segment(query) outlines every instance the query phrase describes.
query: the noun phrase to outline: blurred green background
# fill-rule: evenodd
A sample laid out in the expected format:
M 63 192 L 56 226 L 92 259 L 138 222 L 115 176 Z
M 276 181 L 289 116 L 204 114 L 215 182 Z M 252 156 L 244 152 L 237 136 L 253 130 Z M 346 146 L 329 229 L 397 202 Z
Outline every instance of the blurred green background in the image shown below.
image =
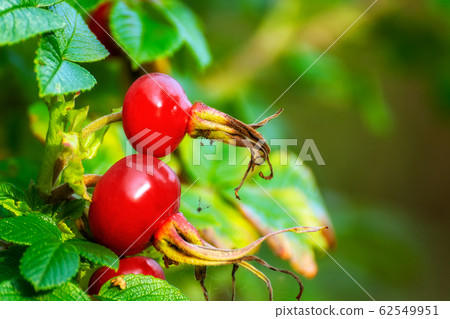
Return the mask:
M 318 256 L 319 274 L 313 279 L 305 280 L 304 300 L 368 300 L 369 296 L 348 276 L 347 272 L 377 300 L 416 300 L 449 299 L 450 265 L 448 230 L 449 222 L 450 168 L 450 0 L 383 1 L 379 0 L 265 115 L 284 107 L 284 114 L 263 130 L 266 138 L 297 138 L 299 143 L 291 149 L 298 154 L 304 139 L 313 139 L 327 165 L 321 167 L 314 162 L 305 163 L 314 171 L 336 232 L 338 246 L 330 252 L 335 261 L 323 253 Z M 181 50 L 170 59 L 167 68 L 182 84 L 191 101 L 199 100 L 251 123 L 270 105 L 339 37 L 372 2 L 335 0 L 311 1 L 184 1 L 200 18 L 213 58 L 212 65 L 200 72 Z M 33 62 L 37 39 L 0 49 L 0 178 L 15 183 L 24 188 L 37 176 L 43 147 L 31 134 L 28 109 L 38 98 Z M 139 72 L 131 71 L 127 58 L 119 57 L 84 66 L 96 77 L 98 84 L 92 91 L 82 94 L 77 100 L 77 105 L 90 105 L 92 119 L 121 105 L 127 88 Z M 123 156 L 125 141 L 119 125 L 115 125 L 108 133 L 98 157 L 85 163 L 86 173 L 102 173 L 115 161 Z M 213 300 L 231 298 L 231 266 L 210 269 L 206 283 Z M 203 299 L 191 267 L 175 267 L 168 271 L 167 279 L 193 299 Z M 267 294 L 263 284 L 243 270 L 238 270 L 237 295 L 240 300 L 266 300 Z M 274 286 L 275 300 L 292 300 L 297 290 L 296 283 L 287 276 L 268 273 Z M 259 254 L 276 266 L 288 268 L 288 263 L 278 260 L 264 244 Z M 145 69 L 152 71 L 152 64 Z

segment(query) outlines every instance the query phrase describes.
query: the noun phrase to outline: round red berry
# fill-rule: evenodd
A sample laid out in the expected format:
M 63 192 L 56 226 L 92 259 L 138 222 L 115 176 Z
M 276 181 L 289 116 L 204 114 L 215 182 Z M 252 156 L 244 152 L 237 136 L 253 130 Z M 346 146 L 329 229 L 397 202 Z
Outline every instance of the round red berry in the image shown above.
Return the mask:
M 156 157 L 162 157 L 174 151 L 181 142 L 186 133 L 187 125 L 190 114 L 191 104 L 179 83 L 174 79 L 166 74 L 156 73 L 151 73 L 142 76 L 131 85 L 125 96 L 123 107 L 123 125 L 125 133 L 130 142 L 137 152 L 147 154 Z
M 159 264 L 154 260 L 150 258 L 139 256 L 135 257 L 130 257 L 119 260 L 119 267 L 117 271 L 107 267 L 102 267 L 95 271 L 91 277 L 89 281 L 89 286 L 88 291 L 90 295 L 98 294 L 102 286 L 110 279 L 117 276 L 131 274 L 135 274 L 150 275 L 156 278 L 163 279 L 164 281 L 165 277 L 163 270 Z
M 134 255 L 146 248 L 154 232 L 164 221 L 168 217 L 178 212 L 180 204 L 180 183 L 178 177 L 166 164 L 155 158 L 141 154 L 135 154 L 122 159 L 113 165 L 102 177 L 95 187 L 89 211 L 89 224 L 91 232 L 96 240 L 119 255 Z

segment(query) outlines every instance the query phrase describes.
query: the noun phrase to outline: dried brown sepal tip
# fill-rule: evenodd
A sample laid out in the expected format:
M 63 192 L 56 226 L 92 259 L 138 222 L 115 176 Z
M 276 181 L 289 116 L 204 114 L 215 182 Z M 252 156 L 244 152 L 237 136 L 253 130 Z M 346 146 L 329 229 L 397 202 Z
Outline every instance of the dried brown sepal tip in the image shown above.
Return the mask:
M 111 285 L 115 287 L 117 287 L 122 290 L 126 289 L 126 282 L 123 277 L 123 275 L 121 275 L 112 279 L 111 280 Z
M 162 226 L 156 232 L 153 239 L 153 246 L 164 255 L 164 259 L 166 267 L 174 263 L 182 263 L 196 266 L 196 276 L 203 288 L 206 275 L 206 267 L 231 264 L 242 267 L 250 271 L 266 283 L 269 291 L 269 299 L 272 300 L 273 296 L 272 287 L 269 279 L 260 271 L 248 262 L 254 261 L 271 270 L 282 272 L 291 276 L 298 282 L 301 291 L 297 297 L 299 299 L 303 291 L 303 286 L 300 279 L 293 273 L 289 271 L 276 268 L 270 265 L 266 262 L 258 257 L 250 254 L 264 241 L 272 236 L 286 232 L 305 233 L 318 231 L 327 227 L 295 227 L 278 231 L 265 235 L 247 246 L 239 249 L 222 249 L 214 247 L 202 239 L 197 231 L 186 219 L 181 212 L 168 218 Z M 205 298 L 207 297 L 207 292 L 204 288 Z M 234 278 L 233 280 L 233 292 L 234 290 Z M 235 269 L 232 276 L 234 277 Z
M 230 145 L 248 148 L 251 154 L 251 158 L 246 171 L 239 185 L 235 189 L 235 194 L 236 198 L 240 199 L 238 193 L 249 173 L 253 171 L 255 167 L 267 162 L 270 170 L 270 174 L 266 176 L 260 171 L 259 176 L 269 181 L 273 176 L 273 169 L 269 157 L 271 149 L 262 135 L 256 130 L 281 114 L 283 109 L 259 122 L 254 124 L 246 124 L 234 118 L 227 114 L 210 107 L 200 102 L 195 102 L 191 109 L 191 116 L 189 120 L 187 133 L 193 138 L 206 138 L 212 140 L 217 140 Z

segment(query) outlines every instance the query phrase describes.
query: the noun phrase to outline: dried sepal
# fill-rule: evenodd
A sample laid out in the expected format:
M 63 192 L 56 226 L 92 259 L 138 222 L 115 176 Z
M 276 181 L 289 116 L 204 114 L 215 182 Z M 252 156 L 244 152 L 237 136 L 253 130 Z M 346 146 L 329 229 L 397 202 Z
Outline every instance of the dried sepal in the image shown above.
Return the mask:
M 123 277 L 125 276 L 121 275 L 112 279 L 111 280 L 111 284 L 113 287 L 117 287 L 122 290 L 126 289 L 126 282 Z
M 283 112 L 283 108 L 273 115 L 257 123 L 248 125 L 234 118 L 227 114 L 210 107 L 200 102 L 196 102 L 191 109 L 191 117 L 188 124 L 188 134 L 193 138 L 206 138 L 212 140 L 217 140 L 235 146 L 248 148 L 251 154 L 251 158 L 246 171 L 240 183 L 235 189 L 235 194 L 236 198 L 240 199 L 238 193 L 249 173 L 253 171 L 255 167 L 267 162 L 270 170 L 270 174 L 266 176 L 260 171 L 259 176 L 265 179 L 271 179 L 273 176 L 273 169 L 269 157 L 271 150 L 265 139 L 256 129 L 260 128 L 279 115 Z
M 155 248 L 163 254 L 166 267 L 171 264 L 178 263 L 190 264 L 196 266 L 196 277 L 200 282 L 206 298 L 208 298 L 206 290 L 204 286 L 204 280 L 206 276 L 206 267 L 222 265 L 233 264 L 232 281 L 233 279 L 233 299 L 235 296 L 235 279 L 234 275 L 238 267 L 241 266 L 255 274 L 256 276 L 265 282 L 269 290 L 269 297 L 271 301 L 273 297 L 272 287 L 269 280 L 264 274 L 249 263 L 249 261 L 255 261 L 269 269 L 291 275 L 298 283 L 300 287 L 300 292 L 296 299 L 299 299 L 303 291 L 303 286 L 299 277 L 292 272 L 274 267 L 258 257 L 251 254 L 261 243 L 272 236 L 286 232 L 304 233 L 322 230 L 327 227 L 294 227 L 270 233 L 262 237 L 245 247 L 238 249 L 222 249 L 214 247 L 202 239 L 197 231 L 185 218 L 181 212 L 170 217 L 158 230 L 154 235 L 153 244 Z

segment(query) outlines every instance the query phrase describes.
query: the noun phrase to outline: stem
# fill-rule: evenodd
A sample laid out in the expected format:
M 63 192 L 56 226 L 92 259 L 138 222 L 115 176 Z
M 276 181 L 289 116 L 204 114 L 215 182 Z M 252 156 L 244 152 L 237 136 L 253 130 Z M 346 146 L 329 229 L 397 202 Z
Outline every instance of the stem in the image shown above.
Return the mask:
M 205 281 L 206 277 L 207 269 L 205 266 L 196 266 L 195 269 L 195 275 L 197 282 L 198 280 L 200 284 L 206 301 L 209 301 L 209 297 L 207 289 L 205 285 Z
M 236 279 L 235 274 L 239 267 L 239 265 L 237 264 L 233 264 L 233 267 L 231 275 L 232 277 L 232 294 L 231 301 L 235 301 L 236 291 Z
M 68 183 L 66 183 L 59 186 L 52 190 L 51 195 L 48 202 L 55 203 L 66 199 L 74 193 L 73 189 L 70 187 Z M 87 187 L 95 187 L 95 186 L 98 182 L 102 176 L 103 175 L 90 174 L 88 174 L 83 176 L 83 182 L 86 186 Z
M 107 125 L 117 122 L 122 120 L 122 111 L 114 113 L 102 117 L 92 122 L 82 129 L 82 138 L 85 139 L 91 134 L 99 130 Z M 62 171 L 67 165 L 67 159 L 58 157 L 54 164 L 53 177 L 53 186 Z
M 53 171 L 52 185 L 56 185 L 55 184 L 59 177 L 62 171 L 67 165 L 67 159 L 65 158 L 61 158 L 59 155 L 54 164 Z
M 92 122 L 82 129 L 82 136 L 83 140 L 85 138 L 94 132 L 99 130 L 105 126 L 122 120 L 122 111 L 121 111 L 114 113 L 103 116 Z
M 65 101 L 63 96 L 58 96 L 46 101 L 49 111 L 49 124 L 45 143 L 44 156 L 44 160 L 40 169 L 37 182 L 38 189 L 42 194 L 47 196 L 50 195 L 52 189 L 54 178 L 54 168 L 55 164 L 58 159 L 59 154 L 62 149 L 62 132 L 64 132 L 67 112 L 74 107 L 74 101 L 72 100 L 68 102 Z

